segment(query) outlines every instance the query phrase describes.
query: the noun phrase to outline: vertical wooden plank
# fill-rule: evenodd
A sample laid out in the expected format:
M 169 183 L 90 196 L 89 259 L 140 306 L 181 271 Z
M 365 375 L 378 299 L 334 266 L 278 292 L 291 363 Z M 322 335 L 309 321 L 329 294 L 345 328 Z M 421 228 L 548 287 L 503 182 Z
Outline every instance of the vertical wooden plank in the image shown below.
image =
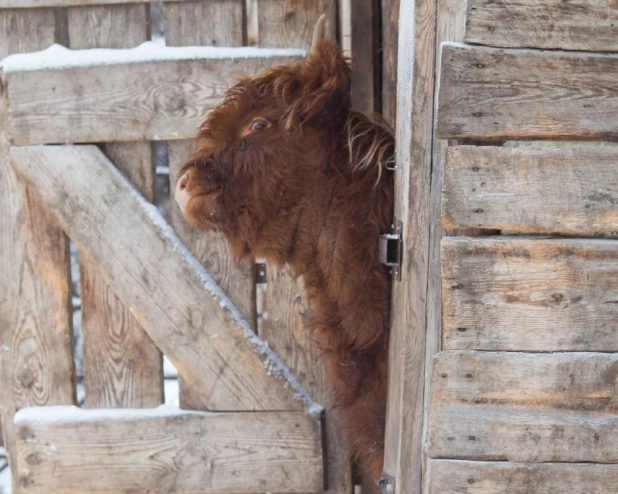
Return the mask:
M 80 265 L 82 305 L 82 321 L 84 348 L 84 385 L 86 406 L 110 408 L 121 407 L 154 407 L 163 402 L 163 379 L 161 354 L 129 311 L 97 273 L 95 259 L 82 259 Z M 67 14 L 70 48 L 123 48 L 135 46 L 149 38 L 149 18 L 146 4 L 68 8 Z M 155 174 L 152 144 L 148 142 L 131 143 L 110 143 L 105 146 L 105 152 L 116 165 L 125 173 L 147 200 L 154 201 Z
M 396 120 L 396 98 L 397 76 L 397 40 L 399 29 L 399 6 L 400 0 L 382 0 L 382 106 L 382 115 L 386 122 L 394 128 Z
M 54 43 L 55 39 L 55 18 L 54 9 L 47 8 L 39 9 L 0 9 L 0 59 L 10 54 L 35 51 L 43 49 Z
M 292 47 L 308 49 L 310 47 L 314 26 L 321 14 L 326 14 L 325 33 L 326 37 L 334 39 L 336 34 L 337 4 L 336 0 L 306 0 L 302 2 L 295 0 L 258 0 L 258 15 L 259 45 L 263 47 Z
M 213 0 L 209 1 L 196 1 L 172 2 L 165 4 L 165 37 L 167 46 L 198 46 L 202 45 L 225 46 L 240 46 L 244 44 L 244 0 Z
M 130 48 L 138 45 L 150 38 L 148 4 L 143 4 L 73 7 L 67 9 L 69 43 L 71 48 L 77 49 L 98 48 Z
M 430 194 L 435 53 L 436 45 L 436 2 L 423 0 L 402 0 L 400 7 L 397 100 L 397 163 L 395 215 L 403 221 L 404 250 L 402 282 L 394 282 L 392 309 L 392 328 L 390 348 L 389 391 L 386 434 L 385 473 L 395 478 L 397 493 L 420 493 L 422 489 L 422 461 L 427 315 L 427 293 L 431 220 L 430 213 Z
M 375 83 L 376 53 L 375 49 L 376 33 L 374 27 L 374 0 L 355 0 L 351 6 L 351 60 L 352 72 L 351 83 L 352 103 L 355 109 L 369 113 L 373 112 L 375 108 L 375 96 L 376 88 Z
M 96 261 L 81 262 L 80 271 L 82 302 L 82 326 L 84 334 L 84 372 L 85 406 L 95 408 L 131 407 L 136 408 L 157 406 L 163 402 L 161 354 L 132 315 L 107 284 L 101 281 L 95 269 Z M 155 180 L 153 154 L 150 142 L 133 143 L 113 143 L 107 145 L 105 151 L 110 158 L 128 177 L 148 200 L 154 201 L 154 186 Z
M 266 269 L 266 285 L 260 287 L 264 292 L 262 312 L 258 325 L 260 338 L 266 339 L 314 400 L 324 405 L 327 411 L 324 424 L 326 463 L 325 468 L 327 493 L 348 494 L 353 491 L 351 465 L 347 457 L 347 446 L 343 432 L 337 425 L 336 418 L 330 410 L 332 402 L 331 387 L 327 379 L 325 364 L 320 357 L 320 352 L 312 342 L 305 326 L 310 314 L 301 281 L 294 278 L 289 269 L 268 265 Z M 306 49 L 310 47 L 315 22 L 322 13 L 327 13 L 326 36 L 334 38 L 336 27 L 336 13 L 337 5 L 336 1 L 313 0 L 301 3 L 292 1 L 260 0 L 258 6 L 259 46 L 280 47 L 301 47 Z
M 0 346 L 4 351 L 6 370 L 2 383 L 3 393 L 1 406 L 4 435 L 15 486 L 22 474 L 14 470 L 14 431 L 11 420 L 15 411 L 26 406 L 74 404 L 73 367 L 68 240 L 52 218 L 18 179 L 10 167 L 8 157 L 8 141 L 3 132 L 0 138 L 0 203 L 3 213 L 3 222 L 0 233 Z M 6 99 L 0 103 L 0 119 L 6 121 Z
M 266 339 L 285 364 L 291 369 L 301 385 L 310 395 L 315 400 L 326 408 L 324 426 L 326 465 L 326 492 L 333 494 L 351 493 L 352 487 L 351 465 L 347 458 L 347 446 L 345 435 L 337 423 L 336 417 L 332 411 L 332 395 L 325 362 L 321 358 L 321 352 L 312 341 L 306 326 L 311 314 L 311 309 L 308 304 L 301 281 L 295 278 L 288 268 L 279 269 L 273 266 L 267 266 L 265 310 L 260 326 L 260 337 Z
M 232 257 L 227 242 L 222 234 L 194 228 L 187 224 L 178 208 L 174 202 L 169 213 L 169 220 L 179 237 L 196 257 L 206 268 L 216 282 L 232 300 L 243 315 L 250 322 L 255 324 L 255 287 L 253 279 L 253 264 L 249 262 L 236 262 Z M 192 151 L 192 142 L 183 140 L 168 142 L 168 150 L 171 188 L 173 191 L 177 174 L 180 169 L 188 160 Z M 190 392 L 189 388 L 183 384 L 183 379 L 179 377 L 181 407 L 191 409 L 205 409 L 206 405 Z
M 0 352 L 2 356 L 0 368 L 0 420 L 3 438 L 12 472 L 13 492 L 17 492 L 20 475 L 16 470 L 14 439 L 15 430 L 12 425 L 12 417 L 15 411 L 26 406 L 71 404 L 75 402 L 71 318 L 71 304 L 68 247 L 68 239 L 28 190 L 20 182 L 10 166 L 8 155 L 9 141 L 5 132 L 7 119 L 7 98 L 5 82 L 0 73 L 0 210 L 4 212 L 0 232 L 0 331 Z M 13 53 L 37 51 L 53 44 L 55 37 L 55 9 L 0 9 L 0 58 Z

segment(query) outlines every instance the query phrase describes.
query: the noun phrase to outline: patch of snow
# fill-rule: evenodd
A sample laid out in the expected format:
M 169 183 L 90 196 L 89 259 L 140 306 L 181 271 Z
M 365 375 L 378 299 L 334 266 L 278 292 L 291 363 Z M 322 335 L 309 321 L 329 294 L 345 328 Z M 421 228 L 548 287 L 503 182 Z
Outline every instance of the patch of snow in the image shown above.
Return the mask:
M 0 471 L 0 494 L 12 494 L 12 485 L 10 469 L 8 467 Z
M 164 382 L 164 395 L 165 405 L 173 407 L 180 407 L 180 397 L 179 384 L 178 380 L 172 380 L 166 379 Z
M 178 373 L 177 369 L 169 359 L 168 357 L 164 355 L 163 358 L 163 369 L 164 377 L 167 378 L 178 377 Z
M 54 406 L 30 407 L 19 410 L 14 416 L 14 423 L 17 424 L 26 422 L 31 423 L 58 423 L 104 421 L 117 419 L 128 420 L 141 420 L 151 418 L 176 416 L 181 415 L 210 413 L 208 412 L 198 412 L 182 410 L 175 406 L 161 405 L 159 407 L 148 409 L 83 409 L 73 406 Z
M 131 63 L 219 59 L 232 59 L 287 57 L 302 57 L 307 53 L 303 49 L 242 47 L 220 47 L 208 46 L 168 47 L 152 41 L 147 41 L 134 48 L 128 49 L 98 49 L 72 50 L 58 44 L 51 45 L 48 49 L 37 52 L 10 55 L 0 62 L 3 72 L 54 70 L 84 67 L 114 65 Z

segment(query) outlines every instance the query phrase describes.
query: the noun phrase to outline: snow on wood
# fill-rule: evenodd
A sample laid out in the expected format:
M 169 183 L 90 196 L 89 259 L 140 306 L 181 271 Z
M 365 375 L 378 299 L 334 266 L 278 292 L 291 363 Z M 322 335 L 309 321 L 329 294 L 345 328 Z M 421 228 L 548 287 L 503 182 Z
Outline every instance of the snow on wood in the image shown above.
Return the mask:
M 44 50 L 30 53 L 9 55 L 0 62 L 0 66 L 3 72 L 54 70 L 135 63 L 158 62 L 215 59 L 229 59 L 233 60 L 249 58 L 302 57 L 306 52 L 301 49 L 290 49 L 242 47 L 189 46 L 171 47 L 150 41 L 129 49 L 98 49 L 72 50 L 58 44 L 55 44 Z

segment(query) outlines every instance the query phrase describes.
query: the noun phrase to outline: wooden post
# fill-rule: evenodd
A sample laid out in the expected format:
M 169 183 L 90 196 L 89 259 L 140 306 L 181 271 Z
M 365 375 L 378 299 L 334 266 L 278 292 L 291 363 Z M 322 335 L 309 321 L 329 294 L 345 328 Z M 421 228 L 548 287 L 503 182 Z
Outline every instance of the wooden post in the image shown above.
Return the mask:
M 423 0 L 402 0 L 400 9 L 397 100 L 397 139 L 396 216 L 403 221 L 404 256 L 402 282 L 394 282 L 392 312 L 392 326 L 386 439 L 385 472 L 395 480 L 395 490 L 400 493 L 420 493 L 422 488 L 424 394 L 425 390 L 427 314 L 427 297 L 430 235 L 432 223 L 430 208 L 434 76 L 436 37 L 436 2 Z
M 92 260 L 81 258 L 80 269 L 84 341 L 84 375 L 85 405 L 89 407 L 153 407 L 163 402 L 162 356 L 134 317 L 95 270 Z M 67 25 L 70 48 L 129 48 L 149 39 L 149 15 L 148 6 L 144 4 L 118 5 L 73 7 L 67 9 Z M 154 202 L 154 157 L 151 143 L 144 141 L 133 143 L 110 143 L 105 146 L 105 151 L 118 168 L 127 175 L 148 201 Z
M 41 208 L 38 201 L 17 177 L 9 163 L 9 140 L 7 134 L 7 93 L 3 90 L 0 102 L 0 210 L 4 213 L 0 232 L 0 342 L 0 349 L 3 355 L 3 371 L 0 376 L 0 422 L 13 480 L 13 491 L 17 492 L 19 478 L 15 458 L 15 432 L 11 422 L 15 411 L 24 406 L 70 404 L 74 402 L 69 266 L 67 239 L 48 213 Z M 51 45 L 55 39 L 55 12 L 50 7 L 34 10 L 0 9 L 0 58 L 13 53 L 37 51 Z M 6 82 L 0 73 L 0 87 L 5 88 Z

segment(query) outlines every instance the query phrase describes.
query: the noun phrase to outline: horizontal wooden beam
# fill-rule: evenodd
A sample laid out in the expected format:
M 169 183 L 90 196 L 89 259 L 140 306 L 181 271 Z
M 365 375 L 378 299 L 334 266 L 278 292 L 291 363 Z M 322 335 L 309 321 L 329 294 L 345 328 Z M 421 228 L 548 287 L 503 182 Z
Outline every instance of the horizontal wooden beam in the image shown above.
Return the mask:
M 239 77 L 256 73 L 274 65 L 292 63 L 302 56 L 304 50 L 265 49 L 246 47 L 233 48 L 211 47 L 163 47 L 150 42 L 133 49 L 119 50 L 96 49 L 72 51 L 55 45 L 47 50 L 30 54 L 13 55 L 2 62 L 3 82 L 8 89 L 9 107 L 9 136 L 15 145 L 175 139 L 193 137 L 209 109 L 219 103 L 226 89 Z
M 540 353 L 471 351 L 443 351 L 435 357 L 432 378 L 433 402 L 436 407 L 442 404 L 459 404 L 509 406 L 536 406 L 545 410 L 539 413 L 546 413 L 552 409 L 618 414 L 618 380 L 607 378 L 618 370 L 618 353 L 568 352 Z
M 529 354 L 513 352 L 445 352 L 436 359 L 433 373 L 428 444 L 430 457 L 483 460 L 553 462 L 581 462 L 618 463 L 618 384 L 616 378 L 618 366 L 618 355 L 586 353 L 554 354 Z
M 448 460 L 429 460 L 428 465 L 428 494 L 532 494 L 607 494 L 618 490 L 618 465 L 608 465 L 585 463 L 519 463 L 497 462 L 479 462 Z
M 613 0 L 545 0 L 541 2 L 537 0 L 510 0 L 497 2 L 493 0 L 468 0 L 467 8 L 465 42 L 504 47 L 529 47 L 568 50 L 618 51 L 618 4 Z
M 525 138 L 618 139 L 618 86 L 615 79 L 618 68 L 618 56 L 598 54 L 499 49 L 447 43 L 442 45 L 441 72 L 437 126 L 438 136 L 444 139 Z
M 618 241 L 597 239 L 555 239 L 492 237 L 475 239 L 461 237 L 444 239 L 442 244 L 443 308 L 444 349 L 465 349 L 539 351 L 577 350 L 582 351 L 618 351 Z
M 37 146 L 11 149 L 12 165 L 77 245 L 92 267 L 96 267 L 110 287 L 141 324 L 161 351 L 169 357 L 193 392 L 212 410 L 298 410 L 303 408 L 302 397 L 309 404 L 310 399 L 267 345 L 256 338 L 249 325 L 200 264 L 181 243 L 155 207 L 143 199 L 96 146 Z
M 558 410 L 543 410 L 533 406 L 482 406 L 446 404 L 438 408 L 431 408 L 428 442 L 428 453 L 431 458 L 507 461 L 542 462 L 579 462 L 614 463 L 618 461 L 618 417 L 617 413 L 605 414 L 591 413 L 585 410 L 577 412 Z
M 285 492 L 317 492 L 323 489 L 323 469 L 319 420 L 300 412 L 211 413 L 183 411 L 174 408 L 85 410 L 74 407 L 38 407 L 22 409 L 15 416 L 17 459 L 18 484 L 24 492 L 46 494 L 53 492 L 72 493 L 115 494 L 121 492 L 181 492 L 185 494 Z
M 596 143 L 585 147 L 530 148 L 460 146 L 447 148 L 443 194 L 443 223 L 446 228 L 472 227 L 527 232 L 550 232 L 588 234 L 618 231 L 618 145 L 603 147 Z
M 144 3 L 148 3 L 153 0 L 3 0 L 3 2 L 0 9 L 18 8 L 62 7 L 85 6 L 102 5 L 127 4 Z M 173 2 L 182 2 L 187 0 L 165 0 L 166 3 Z

